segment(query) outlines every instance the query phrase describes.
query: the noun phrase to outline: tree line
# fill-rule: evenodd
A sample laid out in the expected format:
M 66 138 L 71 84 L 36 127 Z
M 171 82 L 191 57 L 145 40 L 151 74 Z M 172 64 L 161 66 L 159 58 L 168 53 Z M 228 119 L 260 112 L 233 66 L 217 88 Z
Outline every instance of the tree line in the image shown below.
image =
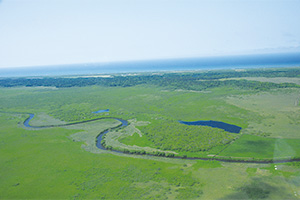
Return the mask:
M 175 89 L 196 90 L 203 90 L 218 87 L 235 87 L 243 89 L 265 90 L 277 88 L 300 87 L 299 85 L 292 83 L 277 83 L 254 81 L 242 79 L 238 80 L 226 80 L 228 78 L 253 77 L 300 77 L 300 69 L 294 68 L 295 69 L 267 70 L 227 71 L 190 72 L 192 73 L 168 73 L 154 74 L 144 74 L 133 76 L 129 76 L 115 75 L 110 78 L 97 77 L 77 78 L 49 77 L 41 78 L 4 78 L 0 79 L 0 87 L 16 87 L 20 86 L 33 87 L 39 86 L 63 88 L 64 87 L 81 87 L 94 85 L 98 85 L 108 87 L 128 87 L 145 84 L 166 87 Z M 219 80 L 224 78 L 225 80 Z

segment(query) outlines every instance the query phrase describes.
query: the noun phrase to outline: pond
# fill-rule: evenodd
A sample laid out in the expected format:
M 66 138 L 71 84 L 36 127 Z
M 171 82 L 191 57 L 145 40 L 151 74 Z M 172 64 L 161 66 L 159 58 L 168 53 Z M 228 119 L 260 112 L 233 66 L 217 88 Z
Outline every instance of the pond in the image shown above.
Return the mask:
M 93 113 L 98 113 L 109 112 L 109 109 L 104 109 L 106 110 L 100 110 L 92 112 Z
M 202 120 L 198 121 L 186 122 L 188 121 L 180 121 L 180 120 L 177 122 L 187 125 L 192 125 L 209 126 L 215 128 L 219 128 L 232 133 L 240 133 L 240 131 L 242 128 L 238 126 L 226 123 L 223 122 L 210 120 L 206 121 Z

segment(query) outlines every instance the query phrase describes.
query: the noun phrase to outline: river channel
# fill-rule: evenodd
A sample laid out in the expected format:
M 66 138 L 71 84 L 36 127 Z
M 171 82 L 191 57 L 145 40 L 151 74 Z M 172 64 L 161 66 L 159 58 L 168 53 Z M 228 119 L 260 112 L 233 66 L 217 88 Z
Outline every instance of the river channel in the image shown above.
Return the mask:
M 34 114 L 29 113 L 28 112 L 29 116 L 23 123 L 25 127 L 32 128 L 40 129 L 42 128 L 61 127 L 73 125 L 86 123 L 103 119 L 113 119 L 117 120 L 121 122 L 121 125 L 108 129 L 100 133 L 96 138 L 96 144 L 97 148 L 108 151 L 112 151 L 124 154 L 131 154 L 120 151 L 114 150 L 109 150 L 102 146 L 101 143 L 103 136 L 112 130 L 118 128 L 125 127 L 128 125 L 128 121 L 119 118 L 107 117 L 98 118 L 90 120 L 83 121 L 71 123 L 55 125 L 39 126 L 32 126 L 28 123 L 34 118 Z M 187 157 L 182 157 L 176 156 L 171 158 L 175 159 L 179 159 L 196 160 L 214 160 L 224 162 L 245 163 L 255 163 L 259 164 L 259 163 L 263 164 L 276 163 L 283 163 L 296 161 L 300 161 L 300 159 L 294 159 L 274 160 L 261 161 L 253 160 L 232 160 L 217 158 L 203 158 L 193 157 L 195 158 Z M 153 155 L 146 155 L 149 156 L 155 156 Z

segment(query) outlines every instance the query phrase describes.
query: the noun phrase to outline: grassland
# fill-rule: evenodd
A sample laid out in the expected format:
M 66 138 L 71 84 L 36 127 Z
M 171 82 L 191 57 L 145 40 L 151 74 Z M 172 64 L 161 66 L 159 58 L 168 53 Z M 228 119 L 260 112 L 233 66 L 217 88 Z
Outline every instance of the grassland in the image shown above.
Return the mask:
M 274 138 L 293 138 L 298 139 L 300 138 L 299 129 L 300 110 L 299 101 L 300 89 L 278 89 L 267 92 L 261 92 L 256 94 L 246 95 L 242 95 L 232 96 L 228 97 L 226 101 L 231 104 L 239 107 L 254 112 L 261 116 L 259 121 L 248 121 L 249 125 L 243 132 L 246 133 L 266 136 Z
M 300 83 L 300 78 L 292 77 L 242 77 L 238 78 L 231 78 L 221 79 L 224 80 L 240 80 L 244 79 L 247 80 L 263 82 L 280 83 L 294 83 L 299 85 Z
M 231 88 L 217 88 L 204 92 L 198 92 L 179 90 L 168 90 L 164 88 L 149 86 L 140 86 L 121 88 L 117 87 L 113 88 L 94 86 L 92 87 L 63 89 L 41 88 L 26 88 L 27 93 L 24 93 L 24 88 L 13 88 L 7 89 L 5 98 L 1 101 L 1 105 L 6 107 L 5 111 L 16 112 L 32 112 L 37 113 L 37 118 L 31 122 L 37 125 L 45 123 L 59 124 L 86 120 L 104 116 L 118 117 L 132 121 L 131 125 L 123 130 L 112 132 L 105 139 L 107 144 L 118 150 L 146 151 L 152 153 L 158 149 L 166 153 L 171 152 L 175 155 L 193 157 L 206 157 L 212 155 L 217 155 L 221 152 L 220 156 L 224 156 L 226 146 L 221 146 L 230 142 L 239 135 L 228 133 L 205 127 L 193 127 L 185 125 L 177 124 L 177 120 L 191 121 L 202 120 L 215 120 L 237 125 L 242 127 L 242 134 L 249 134 L 274 138 L 299 138 L 298 130 L 300 126 L 298 122 L 299 114 L 299 108 L 297 101 L 299 94 L 299 89 L 278 89 L 261 92 L 246 90 L 239 90 Z M 92 114 L 94 110 L 110 108 L 110 113 Z M 92 148 L 94 141 L 92 136 L 89 142 L 84 139 Z M 132 138 L 135 132 L 140 136 L 136 140 Z M 9 91 L 15 91 L 15 95 L 9 95 Z M 258 157 L 270 158 L 269 154 Z M 34 104 L 30 103 L 31 98 L 35 99 Z M 237 156 L 248 158 L 246 154 Z M 234 146 L 239 143 L 234 142 L 230 145 Z M 225 154 L 230 158 L 234 155 Z M 296 152 L 295 157 L 300 156 Z M 34 105 L 39 105 L 37 109 Z
M 103 130 L 118 125 L 119 121 L 108 119 L 66 127 L 29 130 L 21 126 L 27 114 L 13 114 L 14 112 L 35 113 L 36 117 L 32 121 L 32 125 L 53 124 L 60 124 L 97 118 L 103 116 L 117 117 L 128 120 L 131 124 L 123 129 L 112 131 L 106 136 L 106 143 L 119 149 L 157 151 L 158 146 L 144 130 L 150 131 L 153 137 L 161 132 L 150 130 L 159 129 L 164 122 L 207 120 L 217 120 L 243 127 L 241 134 L 229 144 L 212 147 L 207 151 L 179 151 L 174 148 L 166 148 L 160 151 L 173 152 L 177 155 L 192 157 L 199 156 L 208 157 L 215 155 L 222 157 L 269 159 L 300 157 L 298 128 L 299 107 L 297 100 L 300 89 L 275 89 L 266 91 L 244 90 L 229 87 L 215 88 L 203 92 L 186 90 L 174 90 L 169 88 L 145 85 L 131 87 L 106 87 L 98 86 L 63 88 L 56 89 L 44 87 L 0 88 L 0 159 L 0 199 L 44 198 L 57 199 L 67 198 L 78 199 L 94 198 L 101 199 L 297 199 L 300 195 L 300 167 L 299 163 L 270 164 L 225 163 L 214 161 L 202 161 L 157 157 L 144 155 L 124 154 L 100 150 L 95 147 L 95 137 Z M 110 113 L 92 114 L 93 111 L 110 108 Z M 198 137 L 191 134 L 191 139 L 180 144 L 187 144 Z M 187 127 L 187 132 L 194 132 Z M 180 138 L 186 134 L 176 136 Z M 204 130 L 204 134 L 209 132 Z
M 262 159 L 265 158 L 270 159 L 279 160 L 287 158 L 299 157 L 300 155 L 299 143 L 300 141 L 299 139 L 289 139 L 273 138 L 269 138 L 252 135 L 247 135 L 243 135 L 237 140 L 227 148 L 219 154 L 220 156 L 243 157 L 254 158 L 258 158 Z
M 41 130 L 26 130 L 18 126 L 17 122 L 22 121 L 24 117 L 16 115 L 1 114 L 0 147 L 1 167 L 1 199 L 47 198 L 56 199 L 68 198 L 77 199 L 89 198 L 106 199 L 192 199 L 199 198 L 203 199 L 236 198 L 253 198 L 251 191 L 255 191 L 259 188 L 263 188 L 263 194 L 270 198 L 296 198 L 293 192 L 299 192 L 299 186 L 298 178 L 300 174 L 300 170 L 297 166 L 278 165 L 279 170 L 274 171 L 274 165 L 266 165 L 221 163 L 216 161 L 194 161 L 160 158 L 117 155 L 102 153 L 91 153 L 80 147 L 84 143 L 73 141 L 70 137 L 80 130 L 75 129 L 53 128 Z

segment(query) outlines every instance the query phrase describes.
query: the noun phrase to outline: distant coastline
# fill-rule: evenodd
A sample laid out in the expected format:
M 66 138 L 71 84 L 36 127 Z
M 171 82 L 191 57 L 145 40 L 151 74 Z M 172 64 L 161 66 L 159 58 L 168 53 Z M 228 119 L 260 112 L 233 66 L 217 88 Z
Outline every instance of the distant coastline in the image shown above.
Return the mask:
M 238 69 L 261 68 L 297 67 L 300 66 L 300 52 L 298 53 L 265 54 L 253 55 L 225 56 L 213 57 L 171 59 L 136 61 L 116 62 L 106 63 L 89 63 L 65 65 L 25 67 L 7 69 L 7 68 L 0 69 L 0 77 L 14 77 L 37 76 L 58 76 L 81 75 L 102 74 L 121 73 L 144 72 L 176 71 L 206 70 L 229 69 Z

